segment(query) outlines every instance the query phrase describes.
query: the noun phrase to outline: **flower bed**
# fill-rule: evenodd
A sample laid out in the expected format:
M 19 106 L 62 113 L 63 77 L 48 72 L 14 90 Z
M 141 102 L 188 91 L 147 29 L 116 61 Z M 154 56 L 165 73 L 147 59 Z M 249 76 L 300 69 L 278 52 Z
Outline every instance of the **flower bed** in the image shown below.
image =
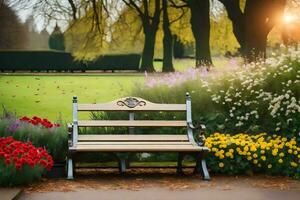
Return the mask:
M 48 154 L 46 150 L 42 148 L 37 148 L 32 145 L 31 142 L 24 143 L 20 141 L 15 140 L 11 137 L 7 137 L 5 138 L 1 137 L 0 140 L 0 185 L 7 186 L 26 184 L 30 183 L 41 178 L 42 174 L 47 170 L 51 169 L 53 165 L 52 157 Z
M 129 96 L 138 96 L 156 103 L 184 103 L 184 93 L 190 92 L 192 99 L 193 120 L 205 124 L 209 133 L 220 132 L 228 132 L 235 134 L 244 131 L 251 133 L 255 133 L 264 132 L 280 134 L 289 138 L 295 137 L 299 138 L 300 126 L 300 51 L 276 57 L 270 58 L 264 62 L 254 63 L 244 66 L 238 66 L 233 70 L 224 71 L 221 75 L 217 70 L 208 73 L 199 69 L 190 69 L 182 73 L 178 72 L 169 74 L 162 76 L 152 76 L 146 77 L 146 81 L 144 86 L 138 85 Z
M 31 141 L 34 146 L 39 147 L 45 148 L 47 151 L 53 158 L 55 162 L 65 162 L 66 155 L 67 149 L 68 144 L 67 143 L 68 134 L 66 128 L 57 123 L 53 123 L 46 119 L 41 118 L 36 116 L 32 118 L 27 117 L 23 117 L 20 119 L 16 118 L 12 113 L 6 112 L 2 118 L 0 118 L 0 137 L 5 137 L 12 136 L 14 139 L 19 140 L 24 142 Z
M 43 119 L 39 117 L 35 116 L 31 118 L 27 117 L 28 116 L 24 116 L 18 120 L 29 123 L 35 126 L 41 125 L 42 126 L 46 128 L 58 127 L 62 126 L 61 125 L 57 123 L 53 123 L 51 122 L 47 119 Z
M 233 174 L 250 173 L 250 174 L 254 172 L 290 176 L 300 179 L 300 147 L 297 145 L 296 138 L 289 139 L 276 135 L 268 136 L 265 132 L 257 135 L 239 134 L 233 136 L 226 134 L 215 133 L 206 139 L 206 145 L 210 148 L 211 152 L 208 158 L 208 164 L 212 171 L 219 173 Z

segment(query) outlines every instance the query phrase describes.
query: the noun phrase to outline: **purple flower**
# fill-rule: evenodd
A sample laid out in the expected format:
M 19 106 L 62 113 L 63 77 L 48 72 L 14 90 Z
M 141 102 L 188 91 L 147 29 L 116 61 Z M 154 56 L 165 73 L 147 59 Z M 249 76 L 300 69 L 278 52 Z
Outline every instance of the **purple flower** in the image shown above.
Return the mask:
M 17 120 L 7 128 L 8 131 L 12 133 L 15 133 L 17 129 L 18 129 L 20 125 L 20 122 L 21 121 Z

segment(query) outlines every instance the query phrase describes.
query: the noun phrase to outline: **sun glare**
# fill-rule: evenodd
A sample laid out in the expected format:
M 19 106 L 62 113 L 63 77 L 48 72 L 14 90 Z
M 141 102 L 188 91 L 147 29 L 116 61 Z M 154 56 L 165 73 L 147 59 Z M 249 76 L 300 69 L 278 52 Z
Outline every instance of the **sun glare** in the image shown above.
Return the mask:
M 284 23 L 288 23 L 286 24 L 291 23 L 295 20 L 295 16 L 291 14 L 288 14 L 288 13 L 284 15 L 283 18 Z

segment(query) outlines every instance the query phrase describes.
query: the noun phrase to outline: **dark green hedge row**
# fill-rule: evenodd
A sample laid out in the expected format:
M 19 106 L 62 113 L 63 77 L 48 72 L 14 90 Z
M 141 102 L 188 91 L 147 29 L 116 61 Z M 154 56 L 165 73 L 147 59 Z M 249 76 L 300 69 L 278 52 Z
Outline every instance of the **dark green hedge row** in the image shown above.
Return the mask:
M 104 55 L 99 57 L 95 60 L 91 62 L 88 62 L 86 66 L 86 70 L 139 70 L 140 60 L 141 57 L 140 54 L 122 54 L 118 55 Z
M 53 70 L 58 71 L 74 71 L 78 70 L 82 71 L 89 70 L 139 70 L 140 56 L 139 54 L 110 55 L 105 55 L 101 56 L 93 61 L 86 62 L 84 61 L 76 61 L 71 54 L 66 52 L 49 50 L 41 51 L 29 51 L 10 50 L 6 51 L 0 51 L 0 70 L 3 71 L 43 71 Z

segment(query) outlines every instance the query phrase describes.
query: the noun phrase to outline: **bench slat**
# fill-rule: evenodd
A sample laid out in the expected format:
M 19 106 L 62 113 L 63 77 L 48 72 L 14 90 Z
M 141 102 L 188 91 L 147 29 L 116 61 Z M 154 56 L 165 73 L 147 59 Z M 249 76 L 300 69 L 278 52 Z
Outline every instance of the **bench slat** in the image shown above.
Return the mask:
M 179 141 L 189 141 L 187 135 L 158 135 L 152 134 L 150 135 L 79 135 L 78 138 L 78 142 L 85 141 L 163 141 L 161 142 L 167 141 L 165 142 L 174 141 L 172 142 Z
M 144 141 L 134 142 L 122 141 L 124 142 L 118 141 L 120 142 L 102 142 L 92 141 L 86 142 L 87 141 L 83 142 L 79 142 L 76 144 L 81 145 L 189 145 L 192 143 L 184 141 L 182 142 L 171 142 L 167 141 L 153 142 Z
M 133 121 L 125 120 L 81 120 L 79 121 L 78 122 L 78 126 L 81 127 L 185 127 L 187 126 L 187 122 L 185 121 L 179 121 L 171 120 L 173 121 L 153 120 L 131 120 Z
M 84 152 L 84 151 L 88 152 L 88 151 L 109 152 L 195 152 L 208 151 L 208 147 L 202 147 L 190 145 L 81 145 L 79 144 L 75 147 L 70 147 L 71 150 L 79 151 Z
M 146 106 L 137 106 L 134 108 L 130 108 L 126 106 L 119 106 L 115 103 L 110 104 L 110 103 L 106 104 L 78 104 L 78 111 L 145 111 L 143 112 L 152 111 L 166 111 L 181 112 L 186 111 L 186 105 L 184 104 L 158 104 L 148 103 L 148 105 Z

